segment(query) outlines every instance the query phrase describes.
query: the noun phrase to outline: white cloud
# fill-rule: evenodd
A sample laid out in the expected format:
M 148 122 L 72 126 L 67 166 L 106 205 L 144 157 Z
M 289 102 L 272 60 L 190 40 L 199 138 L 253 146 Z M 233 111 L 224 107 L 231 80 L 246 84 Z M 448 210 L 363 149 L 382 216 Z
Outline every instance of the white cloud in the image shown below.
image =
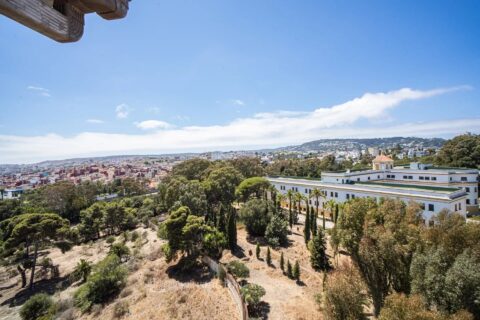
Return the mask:
M 161 129 L 168 129 L 173 127 L 172 125 L 166 122 L 158 120 L 145 120 L 147 121 L 137 122 L 133 123 L 139 128 L 144 130 Z
M 449 136 L 467 131 L 480 132 L 480 118 L 461 119 L 420 123 L 392 124 L 373 123 L 371 122 L 387 115 L 389 111 L 405 101 L 423 99 L 466 88 L 456 87 L 423 91 L 406 88 L 384 93 L 367 93 L 360 97 L 335 106 L 319 108 L 309 112 L 291 112 L 285 111 L 257 114 L 252 117 L 237 119 L 224 125 L 172 127 L 143 134 L 117 134 L 84 132 L 72 137 L 65 137 L 55 134 L 49 134 L 41 136 L 14 136 L 0 135 L 0 163 L 13 162 L 32 162 L 49 159 L 58 159 L 71 157 L 120 154 L 157 153 L 240 149 L 289 145 L 322 138 L 358 138 L 400 136 Z M 362 119 L 370 122 L 370 127 L 360 128 L 353 125 Z M 147 129 L 160 129 L 152 125 L 142 125 Z
M 117 118 L 122 119 L 123 119 L 127 118 L 132 110 L 128 104 L 123 103 L 117 106 L 116 106 L 115 110 Z
M 232 100 L 232 103 L 238 106 L 244 106 L 245 104 L 245 102 L 239 99 L 236 99 Z
M 38 92 L 38 94 L 44 97 L 51 97 L 50 90 L 42 87 L 29 85 L 27 88 L 29 90 Z
M 90 119 L 86 120 L 87 123 L 96 124 L 103 124 L 104 122 L 103 120 L 97 119 Z

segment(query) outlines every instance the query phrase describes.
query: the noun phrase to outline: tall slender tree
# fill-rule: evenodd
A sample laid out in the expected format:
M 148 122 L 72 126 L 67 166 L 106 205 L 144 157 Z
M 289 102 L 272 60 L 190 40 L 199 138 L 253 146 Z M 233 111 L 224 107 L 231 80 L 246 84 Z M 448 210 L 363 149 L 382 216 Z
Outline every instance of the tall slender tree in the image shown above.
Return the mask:
M 227 235 L 228 245 L 231 252 L 235 250 L 237 244 L 237 240 L 236 219 L 236 213 L 234 208 L 232 207 L 229 211 L 227 219 Z
M 309 247 L 310 252 L 311 254 L 310 259 L 312 268 L 317 271 L 326 271 L 331 268 L 326 251 L 326 243 L 323 230 L 319 230 L 317 234 L 313 239 Z
M 310 224 L 311 220 L 310 217 L 310 213 L 308 209 L 307 209 L 305 218 L 304 229 L 304 240 L 307 245 L 310 239 Z
M 280 258 L 280 267 L 283 273 L 285 271 L 284 268 L 285 261 L 284 260 L 284 254 L 282 251 Z
M 288 189 L 287 196 L 289 204 L 289 223 L 291 230 L 293 226 L 293 217 L 292 206 L 294 205 L 293 202 L 294 195 L 294 191 L 290 189 L 289 191 Z
M 311 221 L 310 225 L 311 229 L 312 237 L 316 236 L 318 227 L 317 226 L 317 215 L 315 212 L 313 207 L 311 207 L 310 214 Z
M 311 193 L 310 196 L 311 198 L 312 196 L 315 200 L 316 213 L 315 220 L 315 226 L 316 224 L 316 220 L 319 214 L 319 210 L 320 198 L 324 197 L 324 196 L 323 192 L 319 189 L 318 188 L 314 188 Z M 323 219 L 323 227 L 325 230 L 325 219 Z

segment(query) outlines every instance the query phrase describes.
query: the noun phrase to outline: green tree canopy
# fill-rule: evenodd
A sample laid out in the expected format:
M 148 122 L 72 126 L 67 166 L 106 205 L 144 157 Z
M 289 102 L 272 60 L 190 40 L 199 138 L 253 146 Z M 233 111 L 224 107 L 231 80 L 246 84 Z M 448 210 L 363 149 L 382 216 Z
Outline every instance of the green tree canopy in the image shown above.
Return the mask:
M 252 177 L 244 180 L 240 183 L 236 189 L 235 194 L 238 199 L 243 202 L 247 201 L 249 197 L 253 195 L 257 198 L 259 198 L 268 190 L 271 185 L 269 181 L 265 178 L 261 177 Z

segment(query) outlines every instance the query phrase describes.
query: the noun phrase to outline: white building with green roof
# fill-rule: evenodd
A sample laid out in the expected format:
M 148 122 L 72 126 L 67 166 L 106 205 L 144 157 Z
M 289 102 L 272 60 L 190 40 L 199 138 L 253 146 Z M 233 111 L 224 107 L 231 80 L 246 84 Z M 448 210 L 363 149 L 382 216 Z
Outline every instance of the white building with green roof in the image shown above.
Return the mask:
M 318 206 L 323 207 L 327 201 L 332 199 L 338 202 L 343 202 L 360 197 L 370 197 L 378 200 L 382 198 L 395 198 L 407 202 L 414 201 L 420 204 L 424 211 L 423 216 L 426 222 L 430 220 L 433 215 L 445 209 L 464 215 L 468 213 L 478 212 L 478 185 L 479 171 L 474 169 L 442 168 L 416 163 L 412 163 L 408 168 L 390 168 L 382 170 L 370 170 L 331 172 L 323 172 L 321 179 L 290 177 L 267 177 L 280 193 L 286 194 L 290 189 L 307 196 L 316 188 L 322 190 L 325 196 Z M 309 199 L 310 204 L 315 206 L 315 199 Z

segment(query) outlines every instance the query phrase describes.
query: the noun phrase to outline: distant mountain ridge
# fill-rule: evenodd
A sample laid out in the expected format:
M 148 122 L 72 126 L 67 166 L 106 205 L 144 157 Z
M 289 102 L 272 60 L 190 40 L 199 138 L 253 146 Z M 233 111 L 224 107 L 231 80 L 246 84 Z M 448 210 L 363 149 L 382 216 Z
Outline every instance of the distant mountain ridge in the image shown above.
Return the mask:
M 277 148 L 278 151 L 289 151 L 304 152 L 315 151 L 313 152 L 332 150 L 333 147 L 337 150 L 342 150 L 363 149 L 371 147 L 386 148 L 392 148 L 398 144 L 403 147 L 408 146 L 414 146 L 426 148 L 437 148 L 442 146 L 447 140 L 440 138 L 399 137 L 389 137 L 387 138 L 377 138 L 355 139 L 321 139 L 308 142 L 298 145 Z

